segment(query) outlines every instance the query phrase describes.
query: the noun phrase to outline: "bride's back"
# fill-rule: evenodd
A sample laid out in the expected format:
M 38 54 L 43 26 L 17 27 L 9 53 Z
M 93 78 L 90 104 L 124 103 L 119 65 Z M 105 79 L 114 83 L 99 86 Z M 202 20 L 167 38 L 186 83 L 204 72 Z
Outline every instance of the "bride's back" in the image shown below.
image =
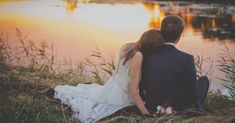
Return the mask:
M 102 92 L 100 96 L 103 97 L 103 98 L 106 103 L 118 105 L 129 105 L 133 103 L 133 100 L 129 90 L 130 77 L 129 73 L 130 65 L 130 60 L 129 60 L 124 64 L 125 58 L 124 55 L 123 56 L 126 47 L 127 49 L 129 44 L 127 44 L 122 47 L 120 51 L 117 65 L 115 70 L 113 74 L 110 78 L 106 83 L 103 88 Z
M 129 93 L 129 90 L 130 76 L 129 72 L 130 68 L 130 60 L 126 61 L 125 62 L 126 57 L 125 59 L 125 53 L 127 49 L 131 47 L 132 44 L 133 46 L 133 43 L 129 43 L 125 45 L 121 48 L 121 49 L 119 53 L 118 63 L 114 73 L 112 77 L 113 78 L 113 82 L 114 82 L 118 85 L 119 85 L 122 90 L 127 93 Z

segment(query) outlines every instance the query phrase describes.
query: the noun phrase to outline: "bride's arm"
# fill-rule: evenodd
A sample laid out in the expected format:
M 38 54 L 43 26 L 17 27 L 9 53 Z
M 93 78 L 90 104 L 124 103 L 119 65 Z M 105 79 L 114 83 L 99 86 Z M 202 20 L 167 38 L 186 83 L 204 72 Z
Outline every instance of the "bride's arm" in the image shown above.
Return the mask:
M 130 91 L 138 108 L 141 112 L 143 114 L 150 114 L 145 106 L 143 101 L 141 97 L 140 98 L 139 89 L 139 85 L 141 69 L 142 66 L 143 56 L 141 52 L 136 52 L 136 53 L 131 60 L 130 73 L 131 78 L 130 85 Z

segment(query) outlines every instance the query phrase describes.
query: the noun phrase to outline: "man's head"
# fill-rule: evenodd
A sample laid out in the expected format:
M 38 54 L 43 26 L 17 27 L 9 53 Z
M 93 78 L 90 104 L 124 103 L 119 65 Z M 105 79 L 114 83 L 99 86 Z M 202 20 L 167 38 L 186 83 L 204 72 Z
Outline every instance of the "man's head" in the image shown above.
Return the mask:
M 184 22 L 181 17 L 172 15 L 170 16 L 165 17 L 163 21 L 162 22 L 161 28 L 161 32 L 166 42 L 177 43 L 179 40 L 184 28 Z

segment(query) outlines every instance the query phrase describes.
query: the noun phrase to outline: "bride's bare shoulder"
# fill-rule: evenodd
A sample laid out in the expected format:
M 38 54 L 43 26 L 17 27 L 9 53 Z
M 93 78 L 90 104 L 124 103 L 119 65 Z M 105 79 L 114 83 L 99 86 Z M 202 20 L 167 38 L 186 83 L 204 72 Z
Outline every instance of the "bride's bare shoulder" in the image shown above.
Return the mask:
M 143 59 L 143 55 L 142 52 L 138 51 L 137 51 L 133 57 L 133 60 L 142 60 Z

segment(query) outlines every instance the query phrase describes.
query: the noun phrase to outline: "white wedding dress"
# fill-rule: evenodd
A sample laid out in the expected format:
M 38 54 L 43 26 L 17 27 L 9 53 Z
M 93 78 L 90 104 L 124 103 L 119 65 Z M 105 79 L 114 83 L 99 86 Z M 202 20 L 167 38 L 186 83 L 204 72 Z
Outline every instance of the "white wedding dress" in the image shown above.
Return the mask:
M 130 82 L 129 70 L 130 64 L 128 60 L 123 66 L 124 57 L 123 59 L 122 54 L 122 49 L 119 56 L 118 64 L 116 69 L 114 73 L 111 77 L 105 84 L 104 86 L 96 84 L 78 84 L 77 86 L 61 85 L 57 86 L 54 88 L 55 92 L 54 98 L 60 99 L 63 104 L 69 105 L 74 113 L 73 117 L 78 118 L 81 122 L 86 123 L 95 122 L 110 115 L 123 108 L 129 106 L 134 105 L 134 101 L 130 93 L 129 88 L 129 80 Z

